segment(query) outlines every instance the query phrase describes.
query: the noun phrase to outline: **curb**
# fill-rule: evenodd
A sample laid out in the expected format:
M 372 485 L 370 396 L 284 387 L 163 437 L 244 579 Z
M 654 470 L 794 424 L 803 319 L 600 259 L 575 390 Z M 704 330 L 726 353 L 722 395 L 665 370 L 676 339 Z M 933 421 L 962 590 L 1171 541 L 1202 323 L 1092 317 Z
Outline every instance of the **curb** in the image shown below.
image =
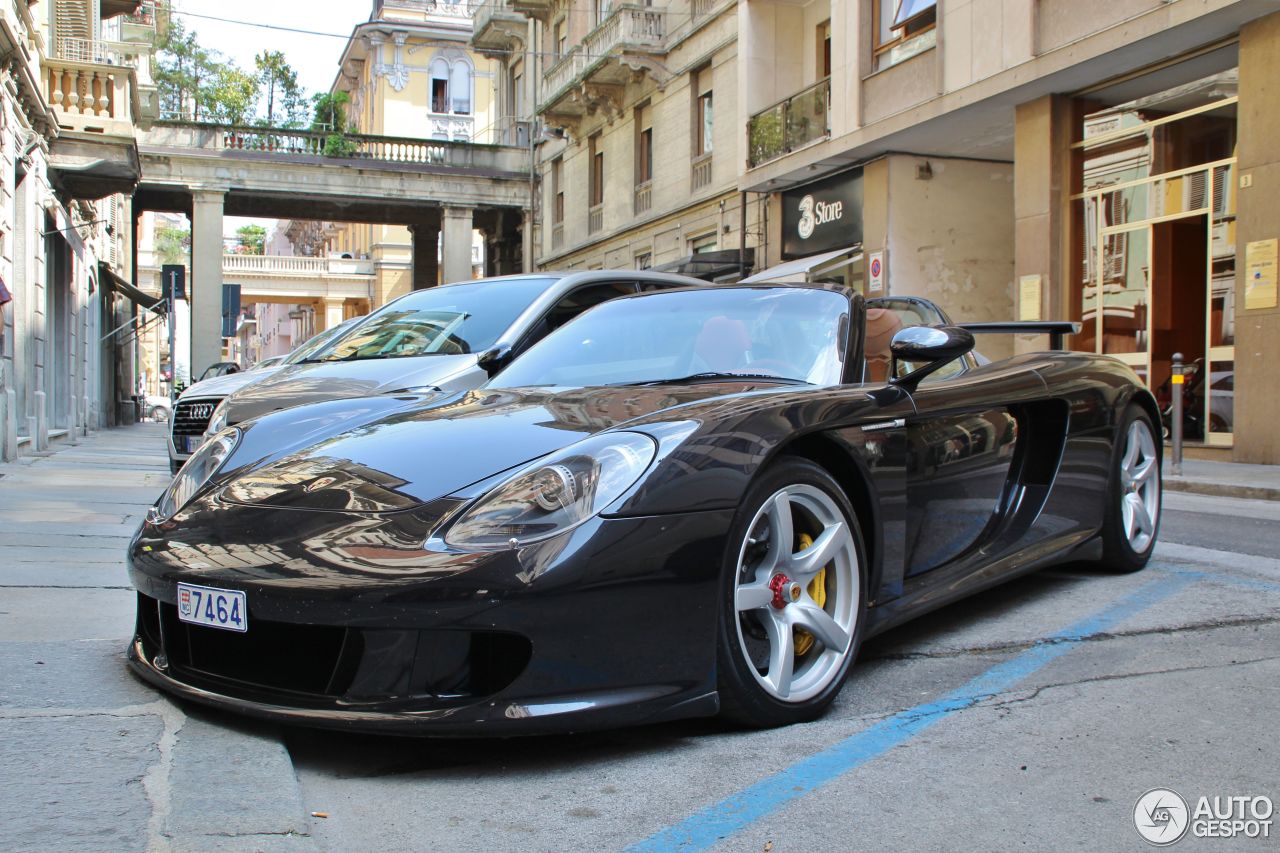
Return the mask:
M 1169 476 L 1165 478 L 1163 484 L 1165 489 L 1169 491 L 1192 493 L 1211 496 L 1240 498 L 1257 500 L 1280 501 L 1280 488 L 1259 486 L 1252 486 L 1182 479 Z

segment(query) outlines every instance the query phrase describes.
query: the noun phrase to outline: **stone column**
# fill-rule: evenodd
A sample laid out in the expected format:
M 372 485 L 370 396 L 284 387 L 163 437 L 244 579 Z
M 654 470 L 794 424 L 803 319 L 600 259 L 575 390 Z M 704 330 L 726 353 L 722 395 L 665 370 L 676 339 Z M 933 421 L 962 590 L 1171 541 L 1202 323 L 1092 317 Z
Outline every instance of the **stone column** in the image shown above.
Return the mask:
M 1015 264 L 1014 277 L 1014 320 L 1024 317 L 1051 320 L 1071 317 L 1072 294 L 1070 288 L 1080 285 L 1069 276 L 1070 254 L 1066 231 L 1070 211 L 1066 200 L 1071 192 L 1071 158 L 1072 108 L 1070 98 L 1052 95 L 1018 105 L 1015 114 L 1014 215 Z M 1040 304 L 1023 306 L 1020 283 L 1025 276 L 1030 284 L 1036 275 L 1040 279 Z M 1015 341 L 1015 352 L 1033 352 L 1045 345 L 1042 336 L 1019 336 Z
M 1273 14 L 1241 27 L 1239 46 L 1238 174 L 1228 172 L 1235 193 L 1237 217 L 1235 283 L 1235 327 L 1234 462 L 1280 464 L 1280 398 L 1273 390 L 1280 356 L 1280 306 L 1247 305 L 1249 244 L 1280 238 L 1280 109 L 1275 100 L 1275 83 L 1280 72 L 1280 14 Z
M 209 366 L 221 360 L 222 348 L 221 325 L 223 270 L 223 211 L 225 191 L 197 190 L 192 192 L 192 280 L 189 284 L 188 298 L 191 309 L 191 371 L 193 380 L 197 379 Z
M 408 225 L 412 238 L 412 289 L 416 290 L 436 286 L 439 282 L 439 262 L 438 257 L 440 228 L 426 223 L 417 223 Z
M 443 232 L 442 250 L 443 262 L 443 282 L 448 283 L 470 280 L 472 276 L 471 254 L 472 248 L 473 213 L 471 208 L 455 207 L 444 207 L 442 216 Z
M 323 298 L 324 308 L 324 329 L 330 329 L 338 325 L 344 321 L 344 311 L 345 297 L 333 297 L 327 296 Z

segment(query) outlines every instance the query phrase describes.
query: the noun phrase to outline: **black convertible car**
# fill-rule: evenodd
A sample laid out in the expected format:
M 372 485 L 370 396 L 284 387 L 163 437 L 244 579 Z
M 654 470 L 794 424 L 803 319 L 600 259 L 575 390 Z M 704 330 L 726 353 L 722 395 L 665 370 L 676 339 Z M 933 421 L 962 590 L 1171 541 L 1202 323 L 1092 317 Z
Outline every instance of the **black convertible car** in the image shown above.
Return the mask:
M 1086 559 L 1120 572 L 1142 568 L 1156 543 L 1161 494 L 1159 413 L 1154 399 L 1127 367 L 1103 356 L 1046 351 L 987 364 L 974 355 L 972 331 L 1012 331 L 1014 327 L 956 328 L 923 299 L 864 300 L 842 292 L 799 286 L 745 286 L 650 293 L 606 302 L 548 336 L 484 388 L 447 396 L 386 395 L 303 406 L 225 430 L 193 456 L 152 511 L 129 548 L 130 573 L 138 592 L 137 627 L 127 656 L 140 677 L 181 697 L 253 715 L 313 725 L 435 733 L 517 734 L 630 724 L 718 713 L 752 726 L 812 719 L 837 695 L 863 638 L 1039 566 Z

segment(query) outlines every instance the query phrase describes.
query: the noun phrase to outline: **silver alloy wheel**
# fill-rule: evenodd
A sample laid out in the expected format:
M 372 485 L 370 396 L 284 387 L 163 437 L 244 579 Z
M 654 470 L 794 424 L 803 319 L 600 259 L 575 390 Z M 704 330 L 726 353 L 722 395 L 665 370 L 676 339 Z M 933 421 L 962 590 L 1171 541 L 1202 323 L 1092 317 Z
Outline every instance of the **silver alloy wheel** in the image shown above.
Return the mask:
M 1145 420 L 1137 419 L 1130 424 L 1126 433 L 1124 453 L 1120 465 L 1122 528 L 1131 548 L 1138 554 L 1144 553 L 1152 544 L 1160 509 L 1160 496 L 1159 459 L 1151 429 Z
M 757 682 L 775 699 L 800 703 L 820 694 L 840 673 L 854 637 L 860 601 L 858 550 L 841 508 L 828 493 L 812 485 L 799 484 L 780 489 L 763 504 L 754 517 L 739 551 L 734 592 L 739 648 Z M 816 640 L 806 652 L 797 655 L 795 629 L 809 633 Z M 819 606 L 808 589 L 821 572 L 825 594 L 824 606 Z M 800 531 L 814 539 L 808 547 L 796 551 Z

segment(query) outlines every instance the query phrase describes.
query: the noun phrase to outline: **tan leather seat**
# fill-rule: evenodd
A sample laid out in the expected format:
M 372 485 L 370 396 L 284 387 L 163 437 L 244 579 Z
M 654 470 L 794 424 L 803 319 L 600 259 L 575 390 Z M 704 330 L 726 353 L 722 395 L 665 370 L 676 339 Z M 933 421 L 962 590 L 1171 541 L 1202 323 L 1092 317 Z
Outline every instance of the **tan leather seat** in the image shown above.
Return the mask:
M 866 367 L 865 382 L 883 382 L 890 378 L 892 359 L 890 346 L 893 336 L 905 326 L 897 313 L 890 309 L 871 308 L 866 311 L 866 332 L 864 346 Z

